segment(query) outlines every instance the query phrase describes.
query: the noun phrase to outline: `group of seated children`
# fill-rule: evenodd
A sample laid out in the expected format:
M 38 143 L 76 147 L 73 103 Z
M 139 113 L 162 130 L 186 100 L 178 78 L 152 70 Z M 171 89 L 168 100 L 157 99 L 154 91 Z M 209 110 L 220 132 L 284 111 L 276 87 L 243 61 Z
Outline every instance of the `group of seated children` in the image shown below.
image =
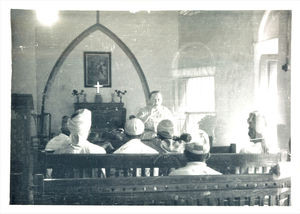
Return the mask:
M 212 174 L 220 174 L 220 173 L 206 166 L 205 161 L 209 156 L 210 147 L 208 135 L 202 130 L 198 129 L 196 137 L 193 140 L 190 134 L 184 133 L 179 137 L 174 136 L 174 125 L 170 111 L 166 107 L 162 106 L 162 96 L 159 91 L 155 91 L 150 94 L 148 105 L 140 110 L 136 116 L 131 115 L 125 124 L 124 136 L 124 140 L 120 145 L 113 153 L 136 154 L 148 154 L 173 153 L 183 153 L 186 157 L 188 161 L 187 166 L 174 171 L 169 175 L 177 175 L 184 174 L 189 175 Z M 46 146 L 45 150 L 52 150 L 55 154 L 68 153 L 76 154 L 83 153 L 106 154 L 107 145 L 109 145 L 110 153 L 112 148 L 110 144 L 105 144 L 101 146 L 92 143 L 88 141 L 91 125 L 91 111 L 87 109 L 78 109 L 70 118 L 64 116 L 62 122 L 62 133 L 50 140 Z M 250 147 L 242 149 L 241 152 L 246 153 L 267 153 L 268 149 L 261 134 L 264 126 L 258 124 L 263 124 L 265 120 L 256 112 L 251 112 L 248 119 L 250 139 L 254 142 Z
M 185 133 L 178 137 L 174 136 L 174 125 L 172 121 L 168 119 L 161 120 L 157 125 L 155 129 L 155 133 L 156 135 L 149 139 L 142 139 L 146 136 L 144 134 L 147 129 L 145 123 L 137 117 L 132 116 L 125 122 L 125 132 L 127 141 L 113 153 L 136 154 L 154 154 L 175 152 L 178 153 L 184 153 L 190 163 L 185 167 L 181 169 L 180 168 L 171 173 L 171 175 L 188 174 L 186 175 L 207 174 L 221 174 L 206 166 L 205 161 L 208 156 L 210 147 L 208 135 L 203 131 L 199 129 L 199 137 L 196 142 L 192 141 L 191 135 Z M 84 153 L 105 154 L 106 152 L 105 148 L 92 143 L 87 140 L 91 126 L 91 111 L 87 109 L 79 109 L 69 118 L 65 117 L 63 118 L 62 133 L 50 140 L 46 146 L 45 150 L 51 150 L 56 154 L 68 153 L 75 154 Z M 70 131 L 69 137 L 67 130 Z

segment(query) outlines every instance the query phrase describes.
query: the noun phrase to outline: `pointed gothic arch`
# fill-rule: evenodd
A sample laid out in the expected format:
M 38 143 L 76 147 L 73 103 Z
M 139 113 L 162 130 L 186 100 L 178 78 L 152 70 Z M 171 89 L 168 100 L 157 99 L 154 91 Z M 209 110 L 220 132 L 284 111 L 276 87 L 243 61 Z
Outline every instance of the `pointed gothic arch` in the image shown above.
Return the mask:
M 115 34 L 110 30 L 104 26 L 99 23 L 98 18 L 97 19 L 97 23 L 91 26 L 85 30 L 74 39 L 67 47 L 62 53 L 57 60 L 51 71 L 44 89 L 43 93 L 41 111 L 41 115 L 44 115 L 46 99 L 49 89 L 54 81 L 57 74 L 60 68 L 68 56 L 77 45 L 88 36 L 94 32 L 98 30 L 105 34 L 115 42 L 124 52 L 126 54 L 136 70 L 141 82 L 145 97 L 146 102 L 148 98 L 150 93 L 149 87 L 146 79 L 142 69 L 139 63 L 134 55 L 125 43 Z M 43 130 L 43 123 L 41 120 L 41 130 Z

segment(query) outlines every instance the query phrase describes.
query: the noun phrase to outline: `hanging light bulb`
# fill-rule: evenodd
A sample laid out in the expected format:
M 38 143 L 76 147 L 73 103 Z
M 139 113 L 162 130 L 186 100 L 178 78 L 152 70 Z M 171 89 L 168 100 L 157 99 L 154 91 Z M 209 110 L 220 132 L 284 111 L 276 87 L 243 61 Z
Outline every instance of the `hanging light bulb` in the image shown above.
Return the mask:
M 44 9 L 40 9 L 36 10 L 36 15 L 39 22 L 44 25 L 49 26 L 53 25 L 58 19 L 58 11 L 53 9 L 45 8 L 47 9 L 42 8 Z

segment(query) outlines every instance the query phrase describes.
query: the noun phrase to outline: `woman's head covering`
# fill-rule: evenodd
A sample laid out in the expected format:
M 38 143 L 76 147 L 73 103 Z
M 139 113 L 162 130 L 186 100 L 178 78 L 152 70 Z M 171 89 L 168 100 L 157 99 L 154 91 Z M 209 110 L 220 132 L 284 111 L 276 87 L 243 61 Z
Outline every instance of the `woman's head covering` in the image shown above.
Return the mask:
M 172 139 L 174 134 L 174 125 L 172 121 L 167 119 L 165 120 L 160 121 L 157 127 L 157 134 L 161 137 L 165 139 Z
M 263 136 L 262 136 L 264 133 L 267 125 L 265 117 L 261 113 L 257 111 L 254 111 L 249 113 L 249 116 L 247 120 L 249 126 L 248 129 L 248 134 L 250 138 L 250 139 L 263 138 Z
M 201 130 L 199 130 L 198 133 L 199 136 L 198 136 L 197 140 L 194 141 L 190 143 L 185 144 L 185 150 L 186 150 L 194 154 L 205 154 L 209 153 L 210 149 L 209 139 L 208 135 L 205 131 Z
M 68 121 L 68 127 L 71 133 L 71 137 L 72 143 L 77 144 L 79 140 L 79 138 L 86 140 L 89 134 L 89 133 L 91 126 L 91 111 L 87 109 L 79 109 L 74 113 Z
M 145 127 L 143 122 L 139 119 L 137 118 L 134 118 L 127 120 L 125 124 L 125 133 L 131 136 L 137 136 L 143 134 L 144 130 Z

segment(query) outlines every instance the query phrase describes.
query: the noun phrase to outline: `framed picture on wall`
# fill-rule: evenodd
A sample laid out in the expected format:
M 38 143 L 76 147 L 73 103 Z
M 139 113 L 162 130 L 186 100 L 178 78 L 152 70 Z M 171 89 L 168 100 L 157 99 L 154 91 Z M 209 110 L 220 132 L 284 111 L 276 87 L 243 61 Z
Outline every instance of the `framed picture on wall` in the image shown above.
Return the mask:
M 84 75 L 85 87 L 95 87 L 93 86 L 97 84 L 97 80 L 102 87 L 111 87 L 111 53 L 109 52 L 84 52 Z

